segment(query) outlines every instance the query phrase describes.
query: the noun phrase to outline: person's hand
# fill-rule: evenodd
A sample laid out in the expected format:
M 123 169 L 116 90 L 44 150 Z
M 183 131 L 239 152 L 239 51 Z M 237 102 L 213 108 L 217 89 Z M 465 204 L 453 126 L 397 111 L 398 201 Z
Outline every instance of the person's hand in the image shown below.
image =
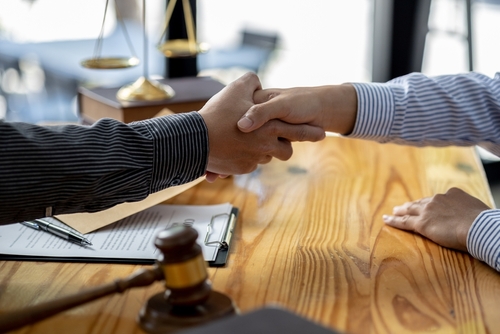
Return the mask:
M 478 199 L 457 188 L 452 188 L 444 194 L 440 194 L 412 202 L 408 202 L 400 206 L 393 207 L 393 215 L 384 215 L 383 220 L 388 225 L 404 230 L 412 231 L 424 236 L 442 246 L 462 251 L 467 251 L 466 241 L 468 232 L 472 224 L 478 215 L 483 211 L 490 209 L 489 207 Z
M 353 129 L 357 113 L 357 97 L 356 92 L 353 86 L 348 84 L 342 85 L 310 87 L 302 87 L 283 89 L 269 89 L 256 91 L 254 97 L 255 105 L 249 109 L 246 113 L 238 122 L 239 129 L 244 132 L 250 132 L 259 128 L 271 119 L 279 119 L 285 122 L 293 124 L 307 124 L 321 127 L 326 131 L 330 131 L 342 134 L 350 133 Z
M 204 119 L 208 129 L 209 143 L 209 157 L 206 176 L 208 181 L 214 181 L 218 175 L 223 176 L 248 173 L 256 169 L 259 164 L 267 163 L 274 157 L 283 160 L 289 159 L 293 152 L 291 141 L 317 141 L 325 138 L 325 133 L 321 128 L 308 125 L 294 125 L 275 120 L 269 122 L 256 131 L 245 133 L 239 131 L 236 124 L 243 114 L 254 105 L 253 97 L 256 90 L 262 89 L 258 76 L 252 73 L 248 73 L 227 86 L 220 92 L 210 99 L 199 112 Z
M 215 182 L 218 178 L 226 178 L 230 175 L 225 175 L 213 173 L 214 172 L 207 171 L 205 175 L 205 179 L 209 182 L 211 183 Z

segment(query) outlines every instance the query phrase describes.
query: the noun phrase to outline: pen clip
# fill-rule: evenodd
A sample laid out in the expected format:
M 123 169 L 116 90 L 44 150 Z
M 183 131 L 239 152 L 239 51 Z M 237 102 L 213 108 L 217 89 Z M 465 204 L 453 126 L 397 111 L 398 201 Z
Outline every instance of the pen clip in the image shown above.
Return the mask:
M 30 221 L 23 221 L 21 224 L 31 228 L 39 230 L 40 228 L 40 227 L 36 222 Z

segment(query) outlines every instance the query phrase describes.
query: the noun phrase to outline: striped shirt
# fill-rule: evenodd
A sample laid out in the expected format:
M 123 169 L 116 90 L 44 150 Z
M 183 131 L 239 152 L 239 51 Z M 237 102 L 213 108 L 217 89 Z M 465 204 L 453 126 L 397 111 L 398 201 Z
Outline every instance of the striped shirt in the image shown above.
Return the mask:
M 383 143 L 392 143 L 419 146 L 447 146 L 451 145 L 464 146 L 479 145 L 500 157 L 500 72 L 492 78 L 476 73 L 428 77 L 419 73 L 414 73 L 383 83 L 354 83 L 358 98 L 358 115 L 354 130 L 348 137 L 368 139 Z M 467 249 L 472 256 L 487 263 L 500 272 L 500 210 L 493 209 L 481 213 L 472 224 L 467 237 Z
M 40 126 L 23 123 L 0 121 L 0 225 L 58 214 L 81 212 L 94 212 L 106 209 L 120 203 L 138 201 L 157 191 L 194 180 L 205 173 L 208 160 L 208 132 L 202 117 L 195 111 L 125 124 L 112 119 L 102 119 L 90 126 L 71 125 L 59 126 Z

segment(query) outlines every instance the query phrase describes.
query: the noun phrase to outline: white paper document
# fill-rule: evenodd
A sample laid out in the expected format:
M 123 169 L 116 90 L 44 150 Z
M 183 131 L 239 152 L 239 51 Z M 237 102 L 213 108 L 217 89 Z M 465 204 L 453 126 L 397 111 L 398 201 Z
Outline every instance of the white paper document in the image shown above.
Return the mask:
M 50 233 L 33 229 L 20 224 L 15 224 L 0 226 L 0 259 L 18 255 L 20 260 L 24 258 L 35 259 L 39 257 L 45 260 L 55 257 L 56 258 L 107 262 L 102 259 L 112 262 L 137 262 L 133 260 L 148 260 L 152 262 L 157 258 L 159 251 L 154 245 L 155 236 L 162 230 L 178 224 L 190 225 L 198 231 L 197 243 L 202 247 L 203 255 L 206 261 L 214 261 L 217 255 L 218 245 L 205 245 L 205 241 L 209 242 L 223 240 L 233 207 L 229 202 L 225 204 L 196 206 L 190 205 L 157 205 L 90 233 L 84 235 L 92 244 L 92 246 L 81 246 L 67 241 Z M 54 219 L 50 222 L 63 224 Z M 212 227 L 209 231 L 208 226 L 212 220 Z

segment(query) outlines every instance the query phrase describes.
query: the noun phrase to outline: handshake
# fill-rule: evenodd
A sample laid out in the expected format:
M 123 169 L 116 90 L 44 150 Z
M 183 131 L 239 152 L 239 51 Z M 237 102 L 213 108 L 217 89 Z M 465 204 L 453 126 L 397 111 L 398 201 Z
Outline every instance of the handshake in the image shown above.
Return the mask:
M 470 139 L 469 145 L 488 142 L 494 143 L 498 153 L 500 140 L 496 135 L 490 136 L 485 129 L 490 128 L 498 132 L 494 125 L 481 125 L 482 119 L 495 119 L 500 111 L 500 106 L 484 108 L 483 98 L 498 101 L 498 83 L 493 79 L 495 90 L 479 80 L 490 84 L 490 80 L 483 77 L 477 78 L 475 74 L 458 76 L 447 76 L 428 78 L 416 72 L 385 85 L 364 85 L 348 84 L 263 90 L 257 75 L 247 74 L 232 83 L 206 103 L 200 112 L 208 128 L 209 154 L 206 178 L 211 182 L 230 174 L 250 173 L 259 164 L 267 163 L 274 157 L 283 160 L 289 159 L 293 153 L 291 141 L 318 141 L 324 139 L 326 130 L 351 137 L 417 145 L 444 144 L 451 145 L 457 143 L 464 145 L 464 137 L 480 139 L 477 143 Z M 457 188 L 452 188 L 445 193 L 408 202 L 393 208 L 392 214 L 384 214 L 382 218 L 386 225 L 420 234 L 445 247 L 468 252 L 500 271 L 500 214 L 476 198 Z M 461 137 L 453 137 L 457 127 L 461 129 Z M 396 100 L 400 107 L 397 121 L 396 116 Z M 419 127 L 425 127 L 423 131 L 414 131 Z M 434 106 L 430 108 L 428 101 L 433 101 Z M 470 108 L 475 102 L 478 108 Z M 439 111 L 439 119 L 433 116 Z M 390 132 L 394 123 L 396 129 Z
M 258 165 L 270 162 L 273 157 L 286 161 L 293 155 L 292 141 L 321 141 L 325 136 L 325 130 L 345 134 L 353 130 L 356 114 L 356 94 L 352 85 L 343 85 L 301 88 L 277 89 L 262 90 L 259 78 L 254 73 L 247 73 L 227 86 L 220 92 L 210 99 L 199 112 L 207 125 L 209 140 L 209 155 L 206 178 L 210 182 L 227 175 L 248 173 L 256 169 Z

